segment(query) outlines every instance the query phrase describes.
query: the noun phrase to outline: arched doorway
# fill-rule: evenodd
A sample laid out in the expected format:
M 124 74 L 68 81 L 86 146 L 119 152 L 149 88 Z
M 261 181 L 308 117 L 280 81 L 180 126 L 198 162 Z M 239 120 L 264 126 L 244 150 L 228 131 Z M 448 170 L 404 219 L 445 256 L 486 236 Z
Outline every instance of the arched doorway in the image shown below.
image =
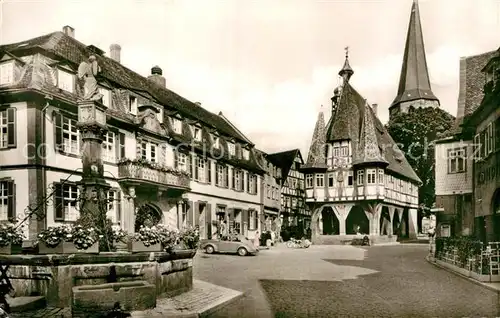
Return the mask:
M 323 229 L 322 234 L 325 235 L 339 235 L 340 233 L 340 223 L 335 213 L 331 207 L 324 207 L 322 210 L 322 223 Z
M 389 210 L 387 206 L 383 206 L 382 209 L 380 219 L 379 228 L 380 226 L 380 232 L 379 230 L 380 235 L 388 235 L 390 234 L 390 230 L 391 222 L 390 217 Z
M 136 215 L 135 226 L 134 225 L 135 231 L 138 231 L 141 225 L 150 227 L 156 225 L 160 223 L 162 219 L 162 212 L 160 208 L 154 204 L 150 203 L 143 203 L 139 208 Z
M 346 234 L 357 234 L 359 229 L 359 233 L 364 234 L 369 234 L 369 221 L 362 207 L 355 205 L 350 211 L 346 220 Z
M 393 230 L 393 234 L 398 235 L 399 235 L 400 221 L 399 215 L 399 211 L 400 210 L 396 209 L 394 210 L 394 214 L 392 222 Z

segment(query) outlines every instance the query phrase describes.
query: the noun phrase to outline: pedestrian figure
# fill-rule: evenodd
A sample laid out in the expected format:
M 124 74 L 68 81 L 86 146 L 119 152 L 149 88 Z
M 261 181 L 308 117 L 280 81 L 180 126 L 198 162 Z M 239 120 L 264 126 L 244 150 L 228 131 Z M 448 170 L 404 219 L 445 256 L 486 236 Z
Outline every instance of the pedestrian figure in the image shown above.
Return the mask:
M 255 232 L 254 241 L 254 245 L 257 250 L 259 249 L 260 243 L 260 236 L 259 231 L 257 231 Z

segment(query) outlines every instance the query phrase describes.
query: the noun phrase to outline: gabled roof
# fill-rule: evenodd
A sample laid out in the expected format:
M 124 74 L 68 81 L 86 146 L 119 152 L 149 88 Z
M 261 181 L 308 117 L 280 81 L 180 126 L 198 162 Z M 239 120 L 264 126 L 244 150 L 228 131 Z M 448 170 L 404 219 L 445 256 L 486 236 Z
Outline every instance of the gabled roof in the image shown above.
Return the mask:
M 270 154 L 267 155 L 267 160 L 268 160 L 275 165 L 281 169 L 282 173 L 282 178 L 286 178 L 297 156 L 302 157 L 301 153 L 299 149 L 292 149 L 294 150 L 290 150 L 282 152 Z
M 124 88 L 134 91 L 142 92 L 150 95 L 154 98 L 161 104 L 179 111 L 183 115 L 191 117 L 204 123 L 206 126 L 218 129 L 221 132 L 242 142 L 248 142 L 248 139 L 225 119 L 209 111 L 164 87 L 154 84 L 145 77 L 129 69 L 113 59 L 91 52 L 88 46 L 67 35 L 62 32 L 55 32 L 24 41 L 16 43 L 0 46 L 0 52 L 4 51 L 14 54 L 18 52 L 40 49 L 53 54 L 57 57 L 68 61 L 72 63 L 77 67 L 82 61 L 86 60 L 90 54 L 96 55 L 98 62 L 102 69 L 102 77 Z
M 364 163 L 373 163 L 375 162 L 387 164 L 386 169 L 416 182 L 421 182 L 420 180 L 386 129 L 368 105 L 365 99 L 351 86 L 349 82 L 344 82 L 340 97 L 336 109 L 329 122 L 327 129 L 327 142 L 342 140 L 350 140 L 353 151 L 353 163 L 359 164 Z
M 302 168 L 309 169 L 327 169 L 325 154 L 326 146 L 325 137 L 326 137 L 324 115 L 322 111 L 321 111 L 318 116 L 311 143 L 306 164 Z
M 432 91 L 429 76 L 427 64 L 421 23 L 419 10 L 418 1 L 414 0 L 412 6 L 405 47 L 404 54 L 397 95 L 391 105 L 391 107 L 399 104 L 403 102 L 411 101 L 421 99 L 439 101 Z
M 460 73 L 458 105 L 456 119 L 451 131 L 455 134 L 459 134 L 463 131 L 461 125 L 466 117 L 471 114 L 479 107 L 484 96 L 485 75 L 480 71 L 485 67 L 489 60 L 498 54 L 497 50 L 475 55 L 461 58 L 460 63 Z

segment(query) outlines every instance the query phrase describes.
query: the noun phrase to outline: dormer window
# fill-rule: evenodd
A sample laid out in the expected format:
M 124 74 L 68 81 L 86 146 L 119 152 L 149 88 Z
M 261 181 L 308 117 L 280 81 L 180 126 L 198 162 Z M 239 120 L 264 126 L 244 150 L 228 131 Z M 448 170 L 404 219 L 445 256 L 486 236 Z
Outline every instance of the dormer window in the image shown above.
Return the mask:
M 72 93 L 74 92 L 74 75 L 68 72 L 58 69 L 57 74 L 58 88 L 66 91 Z
M 235 156 L 235 144 L 231 142 L 228 142 L 228 149 L 229 155 L 234 156 Z
M 162 107 L 161 107 L 159 108 L 158 109 L 158 113 L 156 114 L 157 118 L 160 123 L 163 123 L 164 112 Z
M 249 160 L 249 150 L 247 149 L 243 149 L 243 159 L 245 160 Z
M 99 92 L 99 93 L 103 95 L 102 100 L 103 105 L 108 106 L 106 107 L 111 107 L 111 91 L 107 89 L 103 88 L 98 88 Z
M 219 137 L 214 135 L 213 138 L 213 147 L 217 149 L 221 148 L 220 147 L 220 139 Z
M 129 113 L 135 115 L 137 115 L 138 104 L 137 97 L 133 96 L 129 96 L 128 109 Z
M 202 141 L 202 132 L 200 127 L 194 126 L 192 128 L 193 134 L 193 138 L 197 141 Z
M 4 85 L 13 83 L 14 79 L 13 74 L 14 76 L 14 63 L 13 61 L 9 61 L 0 64 L 0 85 Z
M 182 121 L 180 119 L 173 117 L 171 117 L 172 128 L 175 133 L 180 134 L 182 133 Z

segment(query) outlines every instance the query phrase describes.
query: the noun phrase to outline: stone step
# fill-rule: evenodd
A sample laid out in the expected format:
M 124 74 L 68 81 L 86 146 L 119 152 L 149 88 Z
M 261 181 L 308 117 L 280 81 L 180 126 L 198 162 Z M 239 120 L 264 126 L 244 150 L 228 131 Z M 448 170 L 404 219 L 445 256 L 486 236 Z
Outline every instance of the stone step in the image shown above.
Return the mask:
M 46 301 L 44 296 L 24 296 L 11 298 L 7 300 L 11 308 L 11 312 L 22 312 L 38 310 L 46 307 Z

